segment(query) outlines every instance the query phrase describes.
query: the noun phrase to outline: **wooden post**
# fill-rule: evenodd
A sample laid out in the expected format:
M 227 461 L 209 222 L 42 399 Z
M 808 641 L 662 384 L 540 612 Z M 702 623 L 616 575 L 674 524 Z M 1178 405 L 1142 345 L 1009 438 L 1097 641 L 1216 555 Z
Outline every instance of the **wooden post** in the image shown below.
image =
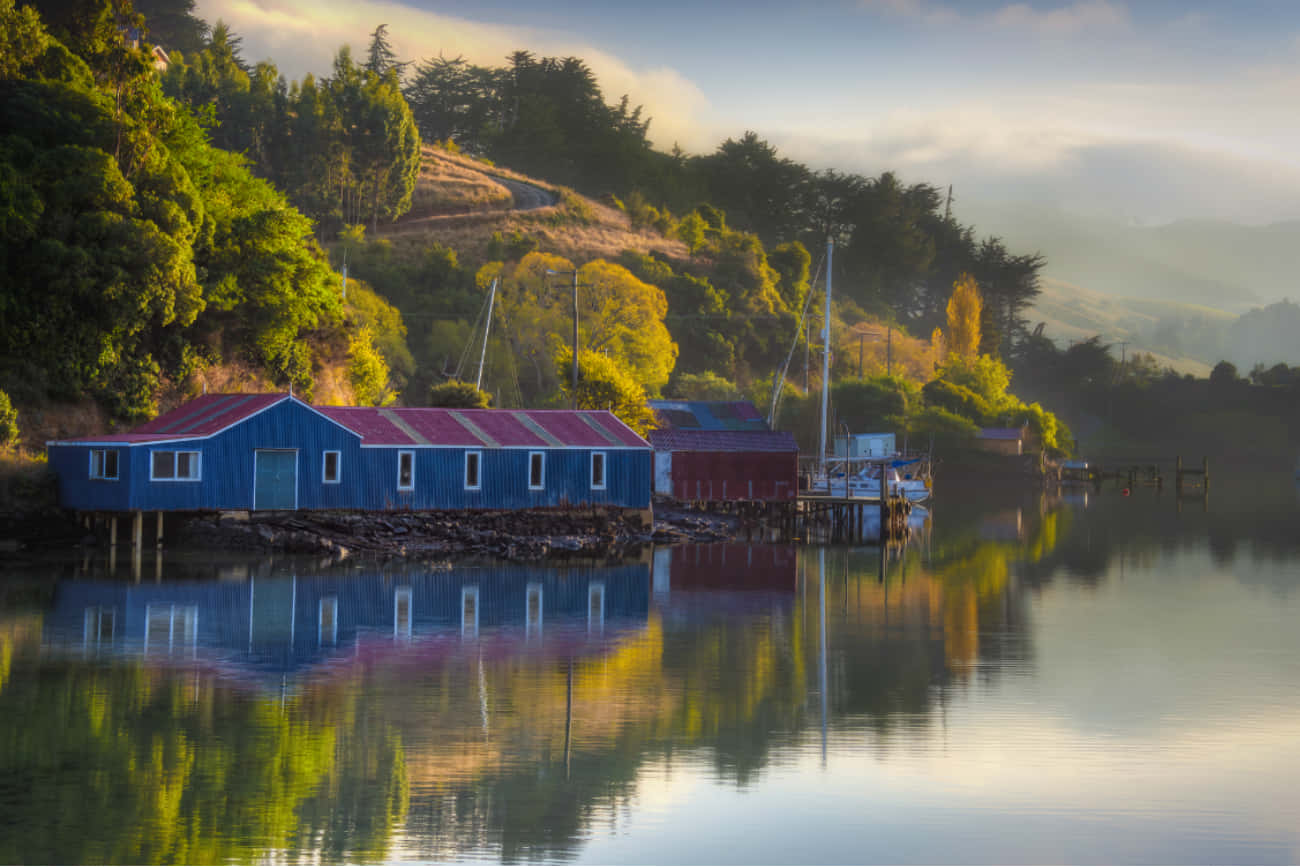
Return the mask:
M 1181 494 L 1183 486 L 1183 477 L 1182 460 L 1181 456 L 1177 456 L 1175 464 L 1176 488 L 1176 493 Z
M 156 536 L 155 545 L 157 548 L 161 548 L 163 544 L 164 513 L 161 510 L 156 512 Z
M 117 518 L 116 514 L 112 514 L 109 520 L 109 539 L 110 549 L 116 548 L 117 540 Z
M 880 483 L 879 493 L 880 501 L 881 537 L 882 545 L 887 537 L 888 529 L 888 519 L 889 515 L 888 506 L 888 482 L 886 468 L 882 462 L 879 473 Z
M 1203 477 L 1203 487 L 1206 492 L 1208 492 L 1209 483 L 1208 456 L 1203 456 L 1203 465 L 1202 469 Z
M 137 510 L 133 515 L 132 538 L 132 546 L 137 552 L 142 548 L 143 528 L 143 511 Z

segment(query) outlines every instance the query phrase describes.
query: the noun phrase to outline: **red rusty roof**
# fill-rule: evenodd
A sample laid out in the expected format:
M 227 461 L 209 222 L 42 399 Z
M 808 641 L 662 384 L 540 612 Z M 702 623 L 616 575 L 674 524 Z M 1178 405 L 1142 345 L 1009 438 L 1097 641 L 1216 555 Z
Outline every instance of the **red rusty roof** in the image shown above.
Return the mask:
M 472 447 L 647 447 L 648 443 L 608 411 L 405 408 L 319 407 L 321 412 L 361 436 L 365 446 L 393 446 L 426 445 Z
M 798 452 L 798 446 L 792 433 L 784 431 L 720 431 L 661 429 L 649 433 L 649 441 L 657 451 L 771 452 Z
M 309 407 L 360 437 L 364 446 L 373 446 L 548 447 L 649 447 L 648 443 L 609 411 L 342 407 Z M 129 444 L 201 438 L 220 432 L 291 396 L 286 394 L 214 394 L 201 396 L 127 433 L 85 437 L 62 442 L 89 444 Z
M 149 435 L 155 438 L 184 436 L 189 437 L 203 437 L 227 428 L 288 397 L 287 394 L 236 394 L 203 395 L 132 430 L 130 435 Z

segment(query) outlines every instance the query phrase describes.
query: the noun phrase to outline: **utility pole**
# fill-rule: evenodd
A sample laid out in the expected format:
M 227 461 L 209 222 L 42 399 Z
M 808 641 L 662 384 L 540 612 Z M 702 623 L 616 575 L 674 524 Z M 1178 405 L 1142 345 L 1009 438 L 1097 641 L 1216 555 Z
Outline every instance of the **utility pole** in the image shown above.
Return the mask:
M 889 325 L 887 335 L 887 375 L 892 376 L 892 325 Z

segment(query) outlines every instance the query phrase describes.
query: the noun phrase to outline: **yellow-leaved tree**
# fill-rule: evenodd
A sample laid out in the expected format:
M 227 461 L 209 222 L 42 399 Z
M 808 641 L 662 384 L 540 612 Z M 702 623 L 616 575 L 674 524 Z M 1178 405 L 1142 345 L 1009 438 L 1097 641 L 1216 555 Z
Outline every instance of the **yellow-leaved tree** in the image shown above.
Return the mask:
M 949 352 L 962 358 L 973 359 L 978 355 L 981 333 L 980 325 L 983 303 L 977 283 L 971 275 L 963 273 L 954 284 L 953 293 L 947 306 L 947 321 L 948 327 L 946 335 Z
M 647 392 L 656 395 L 668 381 L 678 356 L 678 348 L 664 324 L 668 301 L 662 290 L 637 278 L 622 266 L 597 259 L 577 269 L 577 286 L 580 361 L 585 363 L 586 352 L 607 357 Z M 509 338 L 517 358 L 533 368 L 537 379 L 533 399 L 541 398 L 568 381 L 567 370 L 556 370 L 554 359 L 562 349 L 571 348 L 573 305 L 573 264 L 568 260 L 548 253 L 532 252 L 515 264 L 491 263 L 479 271 L 478 284 L 485 288 L 496 278 L 500 278 L 497 302 L 501 325 Z

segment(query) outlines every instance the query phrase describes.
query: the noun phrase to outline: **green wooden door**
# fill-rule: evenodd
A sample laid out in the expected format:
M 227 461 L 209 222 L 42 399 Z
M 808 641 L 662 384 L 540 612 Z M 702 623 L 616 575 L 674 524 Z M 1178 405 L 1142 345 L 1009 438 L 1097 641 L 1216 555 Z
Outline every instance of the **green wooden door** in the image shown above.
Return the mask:
M 297 453 L 292 450 L 256 450 L 255 455 L 255 485 L 254 510 L 292 510 L 296 508 L 296 475 Z

